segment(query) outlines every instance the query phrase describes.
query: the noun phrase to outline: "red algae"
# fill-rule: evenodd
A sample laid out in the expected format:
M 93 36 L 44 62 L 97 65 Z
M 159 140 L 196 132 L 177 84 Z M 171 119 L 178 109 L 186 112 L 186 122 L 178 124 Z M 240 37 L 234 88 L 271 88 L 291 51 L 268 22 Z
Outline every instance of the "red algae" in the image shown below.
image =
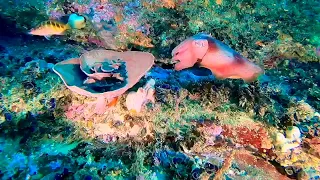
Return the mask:
M 258 126 L 254 128 L 249 128 L 244 126 L 234 127 L 228 125 L 224 125 L 222 126 L 223 128 L 222 135 L 226 137 L 226 138 L 230 138 L 236 143 L 238 143 L 244 146 L 252 146 L 256 148 L 261 152 L 266 152 L 264 151 L 269 150 L 272 148 L 272 144 L 269 136 L 267 131 L 262 126 Z

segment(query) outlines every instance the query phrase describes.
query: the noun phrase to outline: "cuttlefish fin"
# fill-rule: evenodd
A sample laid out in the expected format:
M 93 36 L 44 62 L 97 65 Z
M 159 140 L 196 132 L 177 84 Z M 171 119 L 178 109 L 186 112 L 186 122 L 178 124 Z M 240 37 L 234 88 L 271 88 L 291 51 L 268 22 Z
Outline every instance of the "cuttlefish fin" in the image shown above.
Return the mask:
M 211 70 L 212 73 L 217 80 L 223 80 L 227 78 L 225 77 L 221 74 Z
M 47 40 L 50 40 L 51 36 L 52 35 L 48 35 L 44 36 Z
M 242 79 L 246 82 L 251 82 L 255 81 L 262 72 L 262 69 L 258 66 L 251 62 L 247 60 L 243 57 L 237 53 L 234 53 L 234 58 L 232 62 L 220 67 L 208 67 L 217 78 L 218 79 L 228 79 L 226 78 L 233 79 Z
M 237 70 L 236 75 L 242 79 L 246 82 L 252 82 L 256 80 L 257 80 L 258 76 L 263 73 L 263 70 L 257 65 L 243 58 L 240 54 L 236 53 L 234 54 L 235 62 L 233 63 L 234 65 L 236 70 Z

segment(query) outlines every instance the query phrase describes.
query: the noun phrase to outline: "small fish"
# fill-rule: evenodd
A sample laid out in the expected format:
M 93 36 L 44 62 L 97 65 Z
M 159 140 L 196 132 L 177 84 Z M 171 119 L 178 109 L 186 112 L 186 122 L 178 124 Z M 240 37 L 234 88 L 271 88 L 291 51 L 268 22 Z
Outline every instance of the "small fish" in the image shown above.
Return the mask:
M 216 4 L 220 5 L 224 2 L 222 0 L 216 0 Z
M 53 35 L 64 35 L 64 32 L 70 28 L 69 24 L 64 24 L 60 22 L 54 21 L 49 20 L 49 21 L 42 22 L 39 26 L 31 30 L 28 34 L 40 36 L 44 36 L 47 40 L 48 39 Z
M 116 106 L 117 102 L 119 101 L 119 97 L 116 97 L 107 105 L 109 109 L 110 108 Z
M 187 39 L 179 44 L 172 52 L 173 60 L 178 62 L 175 66 L 175 70 L 180 70 L 194 66 L 197 62 L 200 66 L 211 70 L 214 75 L 217 79 L 224 79 L 228 78 L 235 79 L 242 79 L 247 82 L 253 81 L 257 79 L 259 75 L 263 73 L 263 70 L 258 66 L 251 62 L 229 47 L 220 41 L 207 34 L 201 33 Z

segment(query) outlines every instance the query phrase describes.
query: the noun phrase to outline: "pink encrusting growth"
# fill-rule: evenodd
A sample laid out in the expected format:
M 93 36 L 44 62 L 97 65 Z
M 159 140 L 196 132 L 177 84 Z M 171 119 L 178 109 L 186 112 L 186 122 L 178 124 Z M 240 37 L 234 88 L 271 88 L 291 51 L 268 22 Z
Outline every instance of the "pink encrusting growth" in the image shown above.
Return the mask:
M 263 73 L 262 69 L 226 45 L 210 36 L 206 34 L 201 33 L 194 36 L 185 40 L 172 51 L 173 60 L 179 61 L 175 66 L 175 70 L 180 70 L 191 67 L 195 64 L 198 63 L 203 67 L 210 69 L 215 76 L 219 79 L 224 79 L 228 78 L 235 79 L 242 79 L 248 82 L 256 80 L 259 75 Z
M 140 113 L 144 105 L 148 102 L 156 103 L 155 102 L 155 98 L 154 93 L 155 95 L 155 89 L 154 84 L 155 86 L 155 81 L 154 79 L 150 79 L 145 86 L 138 89 L 137 92 L 131 91 L 133 92 L 128 93 L 128 95 L 126 98 L 126 106 L 129 111 L 134 112 Z

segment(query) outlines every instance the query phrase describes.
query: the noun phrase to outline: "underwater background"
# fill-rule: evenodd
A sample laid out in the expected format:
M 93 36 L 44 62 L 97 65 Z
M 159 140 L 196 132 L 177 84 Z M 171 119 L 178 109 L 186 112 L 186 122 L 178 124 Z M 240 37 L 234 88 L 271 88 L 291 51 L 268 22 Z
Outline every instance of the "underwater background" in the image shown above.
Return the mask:
M 0 0 L 0 179 L 54 180 L 67 179 L 96 180 L 103 179 L 110 180 L 135 179 L 144 180 L 199 179 L 203 180 L 238 179 L 262 180 L 281 179 L 320 179 L 320 0 L 75 0 Z

